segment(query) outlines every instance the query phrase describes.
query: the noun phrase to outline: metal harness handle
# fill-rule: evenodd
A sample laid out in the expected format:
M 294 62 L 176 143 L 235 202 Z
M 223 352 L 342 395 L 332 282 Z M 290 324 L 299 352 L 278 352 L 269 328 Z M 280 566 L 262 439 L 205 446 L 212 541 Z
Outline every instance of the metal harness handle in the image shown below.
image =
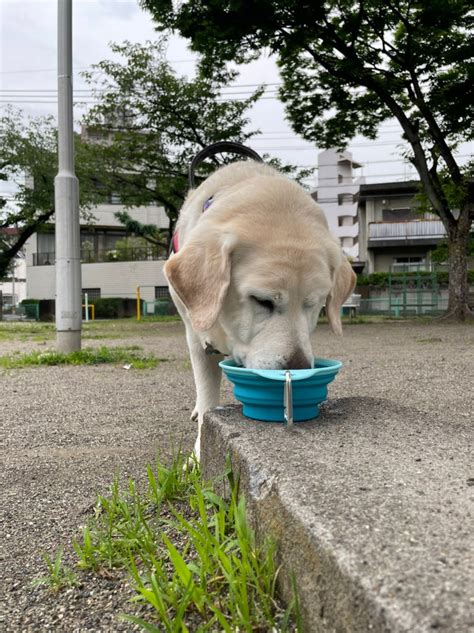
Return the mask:
M 290 371 L 286 371 L 285 375 L 284 396 L 284 417 L 286 422 L 288 426 L 293 426 L 293 407 L 292 386 L 292 382 L 291 375 Z
M 240 143 L 228 141 L 221 141 L 206 147 L 196 154 L 189 166 L 188 174 L 189 184 L 190 188 L 195 188 L 196 184 L 195 179 L 195 171 L 198 165 L 208 158 L 222 152 L 232 153 L 247 157 L 259 162 L 263 162 L 262 158 L 252 149 Z

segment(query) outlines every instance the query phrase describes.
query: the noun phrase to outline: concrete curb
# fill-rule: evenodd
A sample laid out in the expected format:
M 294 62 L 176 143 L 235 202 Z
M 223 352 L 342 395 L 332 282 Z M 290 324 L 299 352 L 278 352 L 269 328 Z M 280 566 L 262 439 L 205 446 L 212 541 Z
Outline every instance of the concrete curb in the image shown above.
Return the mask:
M 468 421 L 454 427 L 441 420 L 434 422 L 425 414 L 380 399 L 347 397 L 325 405 L 318 420 L 297 425 L 291 430 L 282 425 L 254 422 L 243 417 L 238 406 L 221 407 L 206 415 L 202 431 L 202 467 L 205 478 L 217 478 L 224 473 L 227 453 L 231 458 L 234 470 L 240 474 L 241 490 L 246 497 L 251 521 L 259 536 L 269 535 L 276 540 L 281 565 L 280 586 L 284 598 L 292 598 L 292 573 L 297 583 L 305 630 L 324 633 L 415 632 L 439 630 L 461 633 L 473 630 L 474 620 L 469 589 L 473 587 L 474 560 L 469 551 L 468 506 L 473 496 L 466 477 L 469 463 Z

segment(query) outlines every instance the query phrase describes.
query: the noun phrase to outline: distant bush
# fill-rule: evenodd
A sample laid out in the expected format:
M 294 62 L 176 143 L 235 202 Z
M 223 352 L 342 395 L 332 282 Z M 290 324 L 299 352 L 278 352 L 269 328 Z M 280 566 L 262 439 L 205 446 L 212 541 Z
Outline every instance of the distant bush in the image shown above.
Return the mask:
M 88 303 L 95 305 L 95 318 L 102 318 L 107 319 L 114 318 L 118 318 L 122 315 L 123 311 L 123 298 L 106 297 L 108 298 L 100 298 L 92 300 Z
M 359 275 L 357 278 L 357 286 L 367 286 L 378 289 L 383 289 L 388 287 L 390 273 L 382 272 L 378 272 L 367 275 Z M 392 273 L 392 282 L 401 280 L 404 276 L 407 280 L 416 281 L 418 277 L 428 282 L 432 279 L 433 273 L 426 271 L 421 271 L 419 272 L 397 273 Z M 435 277 L 438 284 L 447 286 L 449 282 L 449 273 L 446 271 L 439 271 L 435 273 Z M 468 284 L 474 284 L 474 270 L 468 270 Z
M 359 275 L 357 278 L 357 286 L 367 286 L 378 287 L 382 288 L 386 286 L 388 282 L 388 273 L 379 272 L 366 275 Z

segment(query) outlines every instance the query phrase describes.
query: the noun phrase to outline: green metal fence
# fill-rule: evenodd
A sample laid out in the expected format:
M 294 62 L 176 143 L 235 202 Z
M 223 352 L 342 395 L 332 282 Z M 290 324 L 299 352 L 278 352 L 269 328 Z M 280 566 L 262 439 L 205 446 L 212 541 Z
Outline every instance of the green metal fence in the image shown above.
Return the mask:
M 142 302 L 144 303 L 144 309 L 142 309 L 142 313 L 144 317 L 148 316 L 169 315 L 170 313 L 170 300 L 164 299 L 159 300 L 149 301 Z
M 370 314 L 391 315 L 396 317 L 409 316 L 436 315 L 445 311 L 448 303 L 447 289 L 440 287 L 437 274 L 441 269 L 426 270 L 425 264 L 395 264 L 391 269 L 388 276 L 386 289 L 380 290 L 372 289 L 370 298 L 362 298 L 359 310 L 360 314 Z
M 426 300 L 426 296 L 421 293 L 405 293 L 401 295 L 394 294 L 365 299 L 361 299 L 361 303 L 358 311 L 360 314 L 373 315 L 389 315 L 394 317 L 432 315 L 440 314 L 446 310 L 447 306 L 447 297 L 437 296 L 432 300 Z
M 39 321 L 39 303 L 28 303 L 26 304 L 22 304 L 17 306 L 16 310 L 17 314 L 19 314 L 26 319 Z

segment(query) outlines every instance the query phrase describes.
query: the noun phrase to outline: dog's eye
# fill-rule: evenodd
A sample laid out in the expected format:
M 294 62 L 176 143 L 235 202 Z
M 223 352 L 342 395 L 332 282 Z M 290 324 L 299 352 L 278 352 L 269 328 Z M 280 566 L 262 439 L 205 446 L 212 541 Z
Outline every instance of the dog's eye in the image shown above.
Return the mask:
M 273 301 L 266 299 L 262 299 L 257 297 L 251 294 L 250 299 L 261 307 L 262 307 L 269 311 L 269 312 L 273 312 L 275 307 Z

